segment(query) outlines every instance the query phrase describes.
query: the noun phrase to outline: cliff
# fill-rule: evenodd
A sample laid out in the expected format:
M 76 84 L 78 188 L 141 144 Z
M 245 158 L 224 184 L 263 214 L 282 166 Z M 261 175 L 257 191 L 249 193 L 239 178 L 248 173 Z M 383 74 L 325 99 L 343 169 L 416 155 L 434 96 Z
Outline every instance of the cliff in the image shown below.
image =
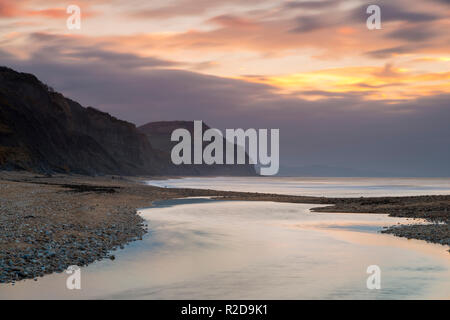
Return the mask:
M 200 165 L 182 165 L 176 166 L 171 163 L 171 149 L 179 142 L 171 142 L 171 135 L 174 130 L 183 128 L 190 132 L 192 137 L 194 136 L 194 121 L 164 121 L 162 122 L 152 122 L 137 128 L 142 132 L 146 134 L 151 144 L 158 152 L 165 165 L 167 174 L 172 175 L 203 176 L 248 176 L 257 175 L 253 165 L 208 165 L 204 164 Z M 203 123 L 203 132 L 211 128 Z M 224 145 L 228 144 L 224 138 Z M 209 143 L 204 143 L 203 146 L 207 145 Z M 246 163 L 248 163 L 248 155 L 247 159 Z
M 136 129 L 135 125 L 115 118 L 106 113 L 101 112 L 93 108 L 85 108 L 48 87 L 31 74 L 19 73 L 4 67 L 0 67 L 0 169 L 21 169 L 42 172 L 61 172 L 87 174 L 122 174 L 127 175 L 156 174 L 161 167 L 158 158 L 145 136 Z

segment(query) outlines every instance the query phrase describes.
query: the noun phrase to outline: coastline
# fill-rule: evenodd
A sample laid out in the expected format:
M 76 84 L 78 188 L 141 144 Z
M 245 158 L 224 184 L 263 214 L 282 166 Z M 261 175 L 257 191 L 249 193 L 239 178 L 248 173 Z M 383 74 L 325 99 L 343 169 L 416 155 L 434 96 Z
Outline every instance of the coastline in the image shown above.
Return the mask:
M 327 198 L 191 189 L 174 189 L 154 187 L 142 184 L 144 177 L 119 177 L 113 176 L 93 177 L 70 175 L 56 175 L 52 177 L 22 172 L 0 172 L 0 270 L 0 283 L 12 283 L 24 279 L 31 279 L 55 272 L 61 272 L 71 265 L 83 266 L 105 258 L 114 259 L 113 250 L 124 246 L 129 242 L 141 239 L 146 232 L 144 221 L 136 212 L 137 208 L 150 207 L 154 201 L 186 197 L 207 196 L 224 200 L 267 201 L 298 203 L 325 204 L 330 206 L 312 209 L 317 212 L 388 214 L 398 217 L 425 219 L 436 224 L 393 227 L 383 231 L 398 236 L 424 240 L 450 246 L 449 214 L 450 210 L 450 196 L 431 196 L 364 198 Z

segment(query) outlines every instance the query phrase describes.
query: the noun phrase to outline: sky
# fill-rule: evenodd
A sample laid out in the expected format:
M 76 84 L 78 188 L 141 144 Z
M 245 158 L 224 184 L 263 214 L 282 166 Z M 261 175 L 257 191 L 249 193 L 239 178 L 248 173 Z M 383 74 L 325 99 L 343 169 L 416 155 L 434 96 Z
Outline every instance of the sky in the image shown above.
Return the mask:
M 340 0 L 170 0 L 130 0 L 126 1 L 106 0 L 24 0 L 20 1 L 0 0 L 0 64 L 34 74 L 58 91 L 86 106 L 92 106 L 138 125 L 161 120 L 202 120 L 214 128 L 280 128 L 280 163 L 286 167 L 318 165 L 354 169 L 370 174 L 409 176 L 450 176 L 450 31 L 450 0 L 400 0 L 392 1 Z M 374 4 L 381 8 L 381 30 L 368 30 L 366 23 L 368 6 Z M 67 7 L 74 4 L 81 8 L 81 30 L 68 30 L 66 23 L 68 18 Z

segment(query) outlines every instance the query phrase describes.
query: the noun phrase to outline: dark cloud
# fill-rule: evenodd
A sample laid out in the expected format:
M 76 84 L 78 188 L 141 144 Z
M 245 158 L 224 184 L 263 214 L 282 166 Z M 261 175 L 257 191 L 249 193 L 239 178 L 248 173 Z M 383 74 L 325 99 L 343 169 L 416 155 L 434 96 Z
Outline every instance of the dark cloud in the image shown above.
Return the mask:
M 413 51 L 417 50 L 417 46 L 410 46 L 404 45 L 406 46 L 399 46 L 393 47 L 377 50 L 366 52 L 365 54 L 373 58 L 382 59 L 390 58 L 392 56 L 397 54 L 401 54 L 411 52 L 415 52 Z
M 15 58 L 9 53 L 5 51 L 0 49 L 0 61 L 11 59 Z
M 321 9 L 327 9 L 338 6 L 342 1 L 338 0 L 325 0 L 321 1 L 290 1 L 284 4 L 284 8 L 289 9 L 310 9 L 314 10 Z
M 381 12 L 381 16 L 382 22 L 392 22 L 397 21 L 414 23 L 423 22 L 431 22 L 437 20 L 441 18 L 439 15 L 430 13 L 414 11 L 393 5 L 391 2 L 383 1 L 379 1 L 375 3 L 368 3 L 358 8 L 353 10 L 350 14 L 349 18 L 354 21 L 362 22 L 366 22 L 368 15 L 366 11 L 368 6 L 371 4 L 375 4 L 380 6 Z
M 315 31 L 325 28 L 329 27 L 332 25 L 327 17 L 323 15 L 316 15 L 312 16 L 305 16 L 299 17 L 295 19 L 295 24 L 296 26 L 292 29 L 289 31 L 296 33 L 301 33 Z
M 365 83 L 361 83 L 355 84 L 359 87 L 363 88 L 378 89 L 389 87 L 396 87 L 405 85 L 399 82 L 391 82 L 387 84 L 377 85 L 373 85 Z
M 342 98 L 348 98 L 352 96 L 361 96 L 365 93 L 357 92 L 348 92 L 348 91 L 344 93 L 342 92 L 334 92 L 319 90 L 300 90 L 293 93 L 303 96 L 319 96 L 323 97 Z
M 434 1 L 445 4 L 450 5 L 450 0 L 434 0 Z
M 87 61 L 101 65 L 105 64 L 118 66 L 126 68 L 142 68 L 171 67 L 181 65 L 178 62 L 161 59 L 154 57 L 141 57 L 137 55 L 128 53 L 121 53 L 105 50 L 98 46 L 92 46 L 88 43 L 84 43 L 62 36 L 39 33 L 34 33 L 29 35 L 29 40 L 40 48 L 32 54 L 34 61 L 47 60 L 49 53 L 62 61 L 71 61 L 75 63 L 79 63 L 79 61 Z
M 370 3 L 349 11 L 333 11 L 339 2 L 328 3 L 331 1 L 307 1 L 305 2 L 290 2 L 284 5 L 287 8 L 295 8 L 304 9 L 308 8 L 315 9 L 323 9 L 320 13 L 310 14 L 306 14 L 298 17 L 293 21 L 294 27 L 289 31 L 298 33 L 302 33 L 326 29 L 337 28 L 350 22 L 365 25 L 368 17 L 366 10 Z M 441 18 L 440 15 L 422 12 L 418 12 L 398 7 L 387 2 L 377 2 L 381 9 L 381 19 L 382 23 L 393 22 L 404 22 L 408 27 L 402 26 L 387 35 L 388 38 L 393 39 L 411 41 L 424 41 L 436 35 L 427 24 Z
M 118 64 L 124 67 L 136 68 L 149 67 L 167 67 L 179 65 L 179 63 L 174 62 L 156 58 L 152 57 L 140 57 L 132 54 L 118 53 L 108 51 L 90 48 L 80 47 L 74 51 L 66 54 L 65 57 L 72 57 L 78 59 L 89 59 L 97 61 L 101 63 L 108 60 L 108 63 L 113 63 Z
M 197 71 L 207 70 L 218 66 L 219 64 L 218 62 L 214 61 L 203 61 L 205 62 L 196 63 L 192 64 L 193 71 L 194 70 L 199 70 Z
M 417 25 L 412 27 L 400 28 L 392 32 L 387 35 L 388 38 L 395 39 L 404 40 L 410 42 L 427 41 L 436 36 L 436 33 L 426 26 L 422 25 Z
M 381 7 L 383 20 L 388 22 L 393 21 L 419 22 L 429 22 L 440 19 L 442 17 L 435 14 L 405 10 L 405 9 L 391 5 L 384 5 Z

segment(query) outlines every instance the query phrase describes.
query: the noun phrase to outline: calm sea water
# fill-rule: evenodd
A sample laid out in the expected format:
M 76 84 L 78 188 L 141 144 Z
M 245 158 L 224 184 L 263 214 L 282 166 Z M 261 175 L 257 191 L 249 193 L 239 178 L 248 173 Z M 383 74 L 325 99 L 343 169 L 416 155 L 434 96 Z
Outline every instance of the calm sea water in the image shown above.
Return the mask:
M 13 299 L 21 298 L 92 299 L 361 299 L 450 299 L 450 256 L 446 247 L 415 240 L 409 240 L 379 233 L 383 227 L 412 221 L 385 215 L 313 213 L 309 210 L 318 205 L 262 202 L 229 202 L 198 198 L 157 202 L 154 207 L 139 211 L 148 223 L 149 232 L 142 241 L 135 242 L 116 252 L 116 261 L 100 261 L 82 269 L 82 289 L 74 292 L 66 289 L 67 274 L 52 274 L 36 281 L 28 280 L 13 285 L 0 285 L 0 298 Z M 381 290 L 369 290 L 366 285 L 367 267 L 375 264 L 381 268 Z M 358 192 L 348 184 L 337 191 L 336 180 L 319 179 L 325 186 L 322 192 L 346 194 Z M 267 183 L 263 186 L 251 181 L 252 191 L 270 190 L 280 192 L 295 189 L 289 182 L 285 189 L 278 182 L 271 188 Z M 214 189 L 217 181 L 231 181 L 227 187 L 224 182 L 216 184 L 226 190 L 241 188 L 244 180 L 214 179 L 207 186 Z M 200 181 L 206 183 L 205 179 L 194 179 L 197 185 L 191 185 L 185 180 L 176 180 L 184 186 L 197 187 Z M 372 186 L 374 181 L 359 180 L 358 185 Z M 358 194 L 369 192 L 363 187 Z M 334 186 L 327 192 L 329 184 Z
M 361 197 L 404 196 L 427 195 L 450 195 L 450 178 L 312 178 L 278 177 L 218 177 L 216 178 L 192 178 L 161 180 L 148 181 L 149 184 L 162 187 L 172 187 L 189 188 L 210 189 L 228 191 L 258 192 L 310 196 L 341 197 Z

